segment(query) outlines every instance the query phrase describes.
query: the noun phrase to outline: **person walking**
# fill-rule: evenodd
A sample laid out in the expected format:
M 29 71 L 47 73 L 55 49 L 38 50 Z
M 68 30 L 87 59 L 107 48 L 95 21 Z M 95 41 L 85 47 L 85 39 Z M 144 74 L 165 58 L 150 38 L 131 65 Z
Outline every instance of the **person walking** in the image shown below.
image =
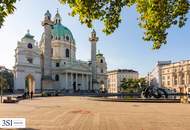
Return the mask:
M 30 95 L 31 97 L 31 101 L 33 97 L 33 91 L 31 91 Z

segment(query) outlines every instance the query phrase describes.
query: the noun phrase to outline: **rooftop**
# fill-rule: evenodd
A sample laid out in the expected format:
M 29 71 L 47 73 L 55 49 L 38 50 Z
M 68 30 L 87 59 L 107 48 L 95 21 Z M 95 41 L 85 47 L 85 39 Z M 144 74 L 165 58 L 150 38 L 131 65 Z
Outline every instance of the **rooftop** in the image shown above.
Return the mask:
M 139 72 L 131 69 L 116 69 L 118 70 L 112 70 L 107 72 L 110 73 L 114 72 L 123 73 L 130 73 L 128 72 L 133 73 L 137 73 Z

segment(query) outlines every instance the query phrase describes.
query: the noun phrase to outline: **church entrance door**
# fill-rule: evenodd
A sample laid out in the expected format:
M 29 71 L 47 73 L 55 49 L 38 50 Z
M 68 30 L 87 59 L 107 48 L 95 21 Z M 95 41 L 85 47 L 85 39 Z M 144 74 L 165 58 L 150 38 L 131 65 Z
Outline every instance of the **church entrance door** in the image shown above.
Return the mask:
M 32 75 L 30 73 L 27 77 L 26 75 L 25 82 L 25 92 L 29 92 L 29 94 L 32 90 L 34 94 L 35 88 L 35 81 Z
M 100 84 L 100 90 L 101 92 L 105 92 L 106 90 L 104 83 L 104 81 L 101 81 Z
M 76 92 L 76 82 L 73 82 L 73 91 Z

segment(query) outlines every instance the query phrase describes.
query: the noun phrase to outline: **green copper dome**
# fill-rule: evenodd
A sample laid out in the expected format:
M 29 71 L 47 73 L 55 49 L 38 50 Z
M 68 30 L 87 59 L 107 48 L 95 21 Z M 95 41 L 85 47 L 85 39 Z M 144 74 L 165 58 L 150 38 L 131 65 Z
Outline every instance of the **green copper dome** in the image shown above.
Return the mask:
M 65 39 L 71 42 L 75 43 L 75 41 L 71 32 L 68 28 L 64 26 L 60 23 L 55 23 L 57 24 L 53 25 L 52 34 L 54 38 L 59 39 Z

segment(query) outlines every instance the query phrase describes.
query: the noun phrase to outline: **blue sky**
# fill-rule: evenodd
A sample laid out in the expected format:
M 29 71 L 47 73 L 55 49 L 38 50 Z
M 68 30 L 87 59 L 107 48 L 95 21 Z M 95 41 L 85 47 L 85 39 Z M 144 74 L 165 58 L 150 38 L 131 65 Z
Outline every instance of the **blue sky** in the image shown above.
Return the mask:
M 122 16 L 123 20 L 118 29 L 111 35 L 107 36 L 101 31 L 103 27 L 102 23 L 97 21 L 94 23 L 94 27 L 97 33 L 99 40 L 97 47 L 104 55 L 106 59 L 109 70 L 121 68 L 132 69 L 139 71 L 140 75 L 143 76 L 153 69 L 157 61 L 162 60 L 171 60 L 174 62 L 181 60 L 186 60 L 190 59 L 190 19 L 186 24 L 186 26 L 181 29 L 174 27 L 170 29 L 169 28 L 168 43 L 162 46 L 160 50 L 152 50 L 152 43 L 143 41 L 142 37 L 143 35 L 143 30 L 138 27 L 138 23 L 137 19 L 138 15 L 134 7 L 129 9 L 125 8 L 122 12 Z M 14 50 L 16 47 L 17 43 L 24 35 L 29 28 L 32 35 L 34 35 L 36 40 L 39 41 L 44 28 L 41 26 L 41 22 L 43 19 L 44 13 L 49 9 L 54 17 L 57 8 L 58 8 L 63 20 L 62 23 L 69 28 L 72 32 L 74 36 L 76 42 L 77 50 L 77 58 L 83 60 L 90 60 L 90 44 L 88 39 L 91 29 L 89 29 L 84 25 L 79 22 L 78 17 L 74 17 L 68 16 L 70 9 L 66 6 L 61 5 L 57 0 L 22 0 L 19 2 L 17 2 L 16 7 L 17 9 L 14 14 L 9 16 L 3 26 L 0 30 L 0 38 L 1 42 L 0 53 L 0 65 L 3 65 L 11 69 L 14 65 L 15 60 L 14 55 Z M 188 18 L 190 18 L 190 14 L 188 14 Z

